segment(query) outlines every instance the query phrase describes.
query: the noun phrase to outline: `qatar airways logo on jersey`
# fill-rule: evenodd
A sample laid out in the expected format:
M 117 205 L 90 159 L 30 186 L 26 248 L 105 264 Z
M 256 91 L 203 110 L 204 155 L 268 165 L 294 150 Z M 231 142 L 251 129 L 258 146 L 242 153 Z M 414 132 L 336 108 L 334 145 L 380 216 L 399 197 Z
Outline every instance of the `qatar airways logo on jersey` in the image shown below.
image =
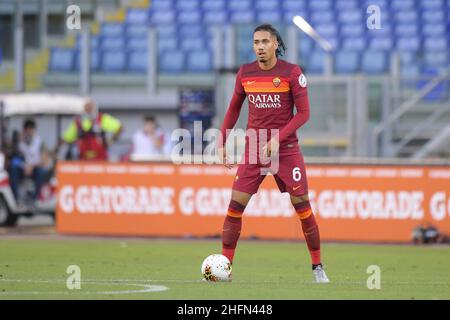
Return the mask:
M 281 108 L 280 95 L 276 94 L 249 94 L 248 97 L 249 102 L 253 104 L 257 108 L 265 109 L 272 108 Z

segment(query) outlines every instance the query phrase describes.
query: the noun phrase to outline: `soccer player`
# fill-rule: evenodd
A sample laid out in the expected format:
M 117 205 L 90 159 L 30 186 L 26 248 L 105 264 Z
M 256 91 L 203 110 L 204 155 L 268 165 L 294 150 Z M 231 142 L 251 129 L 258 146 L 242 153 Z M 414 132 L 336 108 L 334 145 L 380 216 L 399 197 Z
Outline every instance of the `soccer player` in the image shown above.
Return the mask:
M 279 32 L 270 24 L 264 24 L 255 28 L 253 36 L 253 48 L 258 60 L 241 66 L 237 74 L 234 92 L 221 129 L 223 140 L 219 146 L 218 152 L 226 167 L 231 168 L 232 164 L 228 160 L 224 146 L 226 142 L 227 135 L 234 126 L 239 116 L 245 97 L 249 102 L 249 110 L 247 130 L 267 131 L 267 139 L 258 139 L 256 148 L 247 137 L 243 161 L 239 165 L 232 189 L 232 195 L 223 227 L 222 240 L 222 254 L 232 262 L 242 226 L 242 215 L 252 195 L 256 193 L 265 176 L 261 169 L 267 167 L 258 155 L 256 163 L 251 163 L 252 153 L 256 152 L 274 159 L 274 155 L 278 155 L 278 172 L 273 172 L 277 184 L 281 192 L 289 192 L 291 201 L 300 220 L 302 228 L 311 257 L 314 280 L 318 283 L 325 283 L 329 281 L 324 271 L 321 259 L 319 230 L 309 202 L 307 180 L 303 157 L 298 144 L 296 130 L 309 120 L 309 103 L 307 95 L 307 81 L 299 66 L 279 59 L 286 49 Z M 278 134 L 271 136 L 270 129 L 278 129 Z M 296 116 L 293 113 L 294 103 L 297 110 Z

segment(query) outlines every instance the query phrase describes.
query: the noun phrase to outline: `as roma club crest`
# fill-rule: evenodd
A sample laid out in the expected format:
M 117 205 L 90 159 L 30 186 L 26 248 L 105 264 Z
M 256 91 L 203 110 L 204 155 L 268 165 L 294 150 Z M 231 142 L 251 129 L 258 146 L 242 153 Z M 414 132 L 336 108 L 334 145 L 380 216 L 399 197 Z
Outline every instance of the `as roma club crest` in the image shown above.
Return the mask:
M 275 77 L 272 82 L 274 83 L 272 84 L 276 87 L 278 87 L 281 83 L 281 79 L 277 77 Z

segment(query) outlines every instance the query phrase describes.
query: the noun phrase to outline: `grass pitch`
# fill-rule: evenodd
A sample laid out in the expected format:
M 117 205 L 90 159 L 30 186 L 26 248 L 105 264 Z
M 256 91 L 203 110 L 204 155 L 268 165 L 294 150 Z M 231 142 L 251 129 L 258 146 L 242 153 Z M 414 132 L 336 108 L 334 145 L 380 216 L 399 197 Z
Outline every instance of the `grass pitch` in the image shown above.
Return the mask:
M 207 255 L 220 252 L 220 240 L 208 241 L 189 241 L 142 239 L 84 239 L 62 238 L 48 240 L 34 239 L 4 239 L 0 241 L 0 299 L 264 299 L 450 299 L 450 246 L 416 247 L 412 246 L 331 244 L 322 244 L 323 260 L 331 284 L 313 284 L 309 254 L 304 243 L 282 242 L 241 241 L 233 264 L 233 283 L 201 283 L 200 265 Z M 366 283 L 370 274 L 366 273 L 368 265 L 378 265 L 381 270 L 381 290 L 368 290 Z M 78 265 L 81 271 L 81 289 L 68 290 L 66 284 L 69 275 L 66 269 L 71 265 Z

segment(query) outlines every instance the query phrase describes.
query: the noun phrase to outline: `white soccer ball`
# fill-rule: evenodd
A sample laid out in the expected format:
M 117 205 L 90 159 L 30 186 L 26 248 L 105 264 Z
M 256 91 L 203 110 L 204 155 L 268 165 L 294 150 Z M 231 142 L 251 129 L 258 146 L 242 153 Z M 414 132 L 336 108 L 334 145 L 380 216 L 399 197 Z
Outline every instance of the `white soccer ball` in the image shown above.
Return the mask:
M 214 282 L 223 281 L 231 281 L 232 269 L 231 263 L 228 258 L 220 254 L 212 254 L 205 259 L 202 264 L 201 269 L 202 274 L 204 278 L 208 281 Z

